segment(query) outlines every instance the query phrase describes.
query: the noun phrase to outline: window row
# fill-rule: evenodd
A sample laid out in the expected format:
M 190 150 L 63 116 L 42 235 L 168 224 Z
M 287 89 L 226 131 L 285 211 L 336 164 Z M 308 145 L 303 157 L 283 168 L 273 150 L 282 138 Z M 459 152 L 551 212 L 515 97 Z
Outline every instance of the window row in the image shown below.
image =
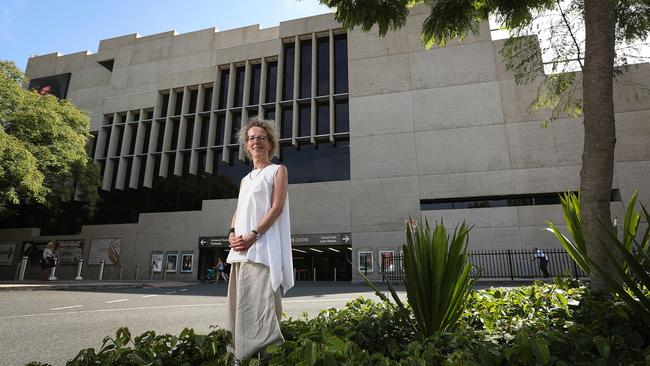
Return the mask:
M 240 179 L 250 172 L 252 168 L 250 161 L 239 160 L 239 147 L 220 148 L 175 152 L 98 160 L 100 173 L 104 180 L 104 190 L 149 187 L 155 177 L 187 177 L 191 175 L 203 176 L 208 175 L 217 176 L 238 189 Z M 289 144 L 281 144 L 279 158 L 274 159 L 274 162 L 286 165 L 289 171 L 289 184 L 349 180 L 350 172 L 349 139 L 342 138 L 333 143 L 328 140 L 319 141 L 314 145 L 307 141 L 296 146 Z M 147 181 L 147 165 L 151 165 L 151 173 Z
M 237 134 L 242 123 L 242 111 L 228 111 L 192 118 L 175 117 L 163 120 L 144 120 L 137 124 L 129 123 L 103 126 L 101 133 L 102 144 L 95 143 L 92 148 L 92 156 L 96 159 L 130 156 L 134 155 L 229 145 L 237 145 Z M 276 107 L 263 111 L 264 119 L 278 120 L 278 132 L 280 139 L 303 138 L 325 136 L 349 133 L 349 112 L 347 99 L 335 100 L 333 104 L 322 102 L 311 104 L 298 104 L 279 107 L 280 115 L 276 118 Z

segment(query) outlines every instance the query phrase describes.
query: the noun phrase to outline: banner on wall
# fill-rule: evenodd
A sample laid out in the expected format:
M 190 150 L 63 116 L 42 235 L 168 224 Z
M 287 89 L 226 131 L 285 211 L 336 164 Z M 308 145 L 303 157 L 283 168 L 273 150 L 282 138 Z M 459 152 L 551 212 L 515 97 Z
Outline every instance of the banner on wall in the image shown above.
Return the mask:
M 103 260 L 105 264 L 109 264 L 116 265 L 120 264 L 120 257 L 122 238 L 108 238 L 104 239 L 92 239 L 91 242 L 90 252 L 88 262 L 90 264 L 99 264 Z
M 77 264 L 82 257 L 82 252 L 84 243 L 84 239 L 76 239 L 74 240 L 56 240 L 55 242 L 59 244 L 58 250 L 56 249 L 55 253 L 58 258 L 58 265 L 73 264 Z
M 0 265 L 11 265 L 14 259 L 16 247 L 16 242 L 0 242 Z

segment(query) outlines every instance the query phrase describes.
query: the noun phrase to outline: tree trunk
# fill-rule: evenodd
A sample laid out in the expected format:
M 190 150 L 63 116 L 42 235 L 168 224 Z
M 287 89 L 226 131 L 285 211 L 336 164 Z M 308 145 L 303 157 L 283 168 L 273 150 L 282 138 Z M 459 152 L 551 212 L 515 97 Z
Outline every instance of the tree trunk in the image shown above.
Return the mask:
M 605 241 L 611 219 L 610 206 L 614 159 L 614 151 L 616 142 L 613 97 L 613 72 L 615 37 L 615 25 L 614 0 L 588 0 L 584 3 L 586 38 L 585 64 L 583 74 L 584 126 L 584 145 L 581 174 L 581 216 L 587 248 L 590 257 L 610 274 L 614 272 L 599 241 Z M 592 271 L 592 289 L 596 292 L 606 292 L 605 283 Z

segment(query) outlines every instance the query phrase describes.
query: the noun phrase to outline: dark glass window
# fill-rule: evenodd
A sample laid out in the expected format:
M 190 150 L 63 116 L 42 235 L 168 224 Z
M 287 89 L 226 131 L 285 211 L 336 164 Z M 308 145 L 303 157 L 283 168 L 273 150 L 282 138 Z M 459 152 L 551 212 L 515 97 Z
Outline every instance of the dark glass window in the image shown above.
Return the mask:
M 144 128 L 144 139 L 142 147 L 142 151 L 138 152 L 139 153 L 144 153 L 148 152 L 149 142 L 150 144 L 151 128 L 151 123 L 146 123 L 141 126 L 141 128 Z
M 118 138 L 117 145 L 115 151 L 114 156 L 118 156 L 121 155 L 121 150 L 124 134 L 124 129 L 121 125 L 120 127 L 115 127 L 117 128 Z
M 115 188 L 117 180 L 117 172 L 119 163 L 119 159 L 111 159 L 111 160 L 113 163 L 113 170 L 111 178 L 111 183 L 110 187 L 113 188 Z
M 144 112 L 146 113 L 145 118 L 147 120 L 151 120 L 153 115 L 153 111 L 151 110 Z
M 192 143 L 194 130 L 194 118 L 189 118 L 191 119 L 187 120 L 186 129 L 185 144 L 183 148 L 184 148 L 188 149 L 192 147 Z
M 334 37 L 335 81 L 335 93 L 348 93 L 348 75 L 347 52 L 347 34 L 341 34 Z
M 230 144 L 234 144 L 238 143 L 237 136 L 241 127 L 241 113 L 237 112 L 234 112 L 232 116 L 232 126 L 231 133 Z
M 168 156 L 168 162 L 167 177 L 173 177 L 174 175 L 175 161 L 176 157 L 176 153 L 174 152 L 172 152 L 167 154 Z
M 291 145 L 285 145 L 281 146 L 280 161 L 287 166 L 289 173 L 289 184 L 331 181 L 350 180 L 350 174 L 349 141 L 341 139 L 336 144 L 326 143 L 320 144 L 317 146 L 309 144 L 301 145 L 297 148 Z
M 106 158 L 107 156 L 110 143 L 110 139 L 112 130 L 110 126 L 108 128 L 104 128 L 105 136 L 105 140 L 104 146 L 103 157 Z
M 329 134 L 329 103 L 317 103 L 317 135 Z
M 182 165 L 183 163 L 182 172 L 182 176 L 186 178 L 189 174 L 190 168 L 191 152 L 190 151 L 186 151 L 182 153 Z
M 139 121 L 139 117 L 140 117 L 139 113 L 133 113 L 132 116 L 132 122 L 137 122 Z
M 292 138 L 292 129 L 293 119 L 292 108 L 284 105 L 281 109 L 281 123 L 280 134 L 281 138 Z
M 133 163 L 133 157 L 129 157 L 126 161 L 126 170 L 125 175 L 124 188 L 127 189 L 128 189 L 130 181 L 131 174 Z
M 252 64 L 251 67 L 251 77 L 250 84 L 249 101 L 248 105 L 254 105 L 259 104 L 260 85 L 261 71 L 261 64 Z
M 215 155 L 215 160 L 218 156 L 217 167 L 217 173 L 219 177 L 225 180 L 227 184 L 235 186 L 237 190 L 243 177 L 250 172 L 251 168 L 248 162 L 243 162 L 239 160 L 238 155 L 239 154 L 238 149 L 230 149 L 230 159 L 229 163 L 222 162 L 222 157 L 221 153 Z
M 176 150 L 178 144 L 179 127 L 180 121 L 176 119 L 171 120 L 172 126 L 172 132 L 170 150 Z
M 136 159 L 139 159 L 140 163 L 138 181 L 138 186 L 136 187 L 140 188 L 144 186 L 144 181 L 146 170 L 146 164 L 147 158 L 145 157 L 136 157 Z
M 264 119 L 269 120 L 275 120 L 275 107 L 271 106 L 272 107 L 264 108 Z
M 267 65 L 266 91 L 266 102 L 275 102 L 276 100 L 277 73 L 277 61 L 272 62 L 268 62 Z
M 209 119 L 207 118 L 201 118 L 199 123 L 201 123 L 201 127 L 200 132 L 201 133 L 199 141 L 199 147 L 206 147 L 209 133 Z
M 160 115 L 162 117 L 166 117 L 167 115 L 169 100 L 170 95 L 168 94 L 163 94 L 162 97 L 164 99 L 162 99 Z
M 190 103 L 188 111 L 188 113 L 195 113 L 196 111 L 197 104 L 198 100 L 198 90 L 191 90 L 190 93 Z
M 161 164 L 161 155 L 159 154 L 155 155 L 154 156 L 154 178 L 160 176 Z
M 206 88 L 205 90 L 205 94 L 203 103 L 203 107 L 202 111 L 210 111 L 212 107 L 211 108 L 211 103 L 213 92 L 213 88 Z
M 203 150 L 197 152 L 197 175 L 201 175 L 206 172 L 205 171 L 206 159 L 207 155 L 207 151 Z
M 345 132 L 349 132 L 349 115 L 348 100 L 344 100 L 340 101 L 335 101 L 335 132 L 338 133 Z
M 174 115 L 180 115 L 182 110 L 182 106 L 184 95 L 184 93 L 182 92 L 177 92 L 176 95 L 175 106 L 175 110 Z
M 284 44 L 284 54 L 283 77 L 283 87 L 282 100 L 289 100 L 293 99 L 293 89 L 295 53 L 295 45 L 292 43 Z
M 311 110 L 310 105 L 306 104 L 307 105 L 299 105 L 299 123 L 298 136 L 311 136 Z
M 245 77 L 245 69 L 242 65 L 242 67 L 236 67 L 235 91 L 234 100 L 234 107 L 241 107 L 243 102 L 244 79 Z
M 223 145 L 224 143 L 225 129 L 225 115 L 220 114 L 218 115 L 217 116 L 216 137 L 216 144 L 214 145 Z
M 229 83 L 229 70 L 221 70 L 220 87 L 219 96 L 218 109 L 225 109 L 227 106 L 227 99 Z
M 133 155 L 135 150 L 136 139 L 137 135 L 137 129 L 136 125 L 132 125 L 131 128 L 131 134 L 130 138 L 128 155 Z
M 329 38 L 319 38 L 317 41 L 317 95 L 327 95 L 329 92 Z
M 161 152 L 162 150 L 164 140 L 164 136 L 166 123 L 165 121 L 156 122 L 158 123 L 158 131 L 156 147 L 156 152 Z
M 311 79 L 312 51 L 312 44 L 311 40 L 304 40 L 300 42 L 300 85 L 299 98 L 307 98 L 311 96 Z

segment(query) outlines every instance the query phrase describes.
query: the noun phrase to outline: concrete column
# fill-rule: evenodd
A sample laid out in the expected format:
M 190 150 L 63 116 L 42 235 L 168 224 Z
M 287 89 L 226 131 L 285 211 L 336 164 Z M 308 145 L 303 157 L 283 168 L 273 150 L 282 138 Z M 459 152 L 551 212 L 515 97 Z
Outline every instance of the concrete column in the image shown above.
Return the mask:
M 117 130 L 120 128 L 115 125 L 121 122 L 121 118 L 118 113 L 114 113 L 113 124 L 111 128 L 111 132 L 107 157 L 105 164 L 104 174 L 102 182 L 102 189 L 109 191 L 112 189 L 111 185 L 114 172 L 114 167 L 115 161 L 110 158 L 115 157 L 117 150 L 117 143 L 119 138 Z
M 153 180 L 155 163 L 155 158 L 153 155 L 156 145 L 159 132 L 159 122 L 156 120 L 160 117 L 162 110 L 162 105 L 163 95 L 159 93 L 153 113 L 153 118 L 151 122 L 151 129 L 149 143 L 148 147 L 146 147 L 147 151 L 145 174 L 143 186 L 151 189 Z
M 311 121 L 310 126 L 310 136 L 311 136 L 310 140 L 312 144 L 315 144 L 315 138 L 317 126 L 317 118 L 316 99 L 315 99 L 317 92 L 317 41 L 316 34 L 312 32 L 311 43 L 312 41 L 311 54 L 311 87 L 310 110 L 311 112 L 310 117 Z
M 198 153 L 196 150 L 199 146 L 201 129 L 203 123 L 208 123 L 208 121 L 203 119 L 200 115 L 200 110 L 204 104 L 205 92 L 205 88 L 203 85 L 199 85 L 197 100 L 196 112 L 194 116 L 194 125 L 191 146 L 191 151 L 189 173 L 196 176 L 198 169 Z
M 248 120 L 248 109 L 245 107 L 249 105 L 250 99 L 250 90 L 251 70 L 252 66 L 248 59 L 245 63 L 245 75 L 244 79 L 243 100 L 242 106 L 243 105 L 241 117 L 241 124 L 238 128 L 246 124 Z M 244 149 L 244 145 L 240 143 L 239 147 L 238 156 L 239 160 L 244 161 L 246 160 L 246 157 Z
M 178 176 L 182 176 L 183 164 L 184 163 L 183 154 L 181 150 L 187 148 L 184 146 L 185 142 L 187 133 L 187 121 L 188 117 L 186 115 L 189 111 L 191 96 L 191 91 L 186 85 L 183 90 L 183 98 L 181 110 L 181 116 L 179 124 L 179 130 L 175 152 L 176 150 L 174 170 L 174 175 Z
M 229 83 L 227 99 L 227 109 L 225 122 L 224 137 L 224 145 L 234 143 L 234 141 L 231 141 L 232 129 L 237 127 L 233 127 L 232 118 L 232 113 L 231 109 L 234 103 L 234 96 L 236 77 L 236 69 L 235 64 L 231 62 L 230 65 Z M 227 162 L 230 157 L 230 150 L 228 147 L 224 146 L 223 153 L 222 161 Z
M 300 62 L 301 58 L 300 51 L 300 40 L 298 36 L 294 36 L 294 41 L 295 48 L 294 55 L 294 71 L 293 90 L 292 117 L 293 115 L 292 132 L 292 145 L 297 146 L 297 139 L 299 120 L 299 112 L 297 100 L 299 99 L 300 73 Z
M 278 129 L 279 130 L 281 118 L 281 107 L 279 102 L 282 100 L 282 85 L 284 64 L 285 60 L 284 59 L 284 48 L 285 44 L 283 42 L 280 52 L 278 56 L 278 66 L 277 70 L 276 91 L 275 114 L 275 122 Z
M 334 37 L 333 30 L 330 29 L 329 32 L 329 94 L 329 106 L 330 142 L 334 143 L 335 121 L 335 107 L 333 95 L 334 93 L 335 82 L 334 71 L 335 67 L 334 48 Z
M 218 108 L 218 99 L 220 91 L 221 70 L 217 66 L 216 71 L 215 80 L 213 83 L 213 92 L 212 96 L 210 117 L 209 121 L 208 140 L 208 144 L 206 158 L 206 164 L 205 171 L 211 174 L 214 174 L 213 169 L 214 155 L 214 151 L 210 146 L 215 143 L 216 133 L 216 121 L 217 123 L 216 115 L 213 111 Z
M 123 128 L 123 135 L 122 142 L 119 153 L 119 163 L 117 171 L 117 177 L 114 189 L 122 190 L 124 189 L 127 166 L 127 160 L 126 156 L 129 154 L 130 140 L 132 137 L 132 129 L 133 125 L 131 124 L 133 117 L 133 113 L 128 110 L 125 123 L 122 128 Z
M 138 189 L 138 184 L 140 172 L 140 167 L 142 163 L 143 157 L 137 155 L 142 153 L 144 141 L 144 134 L 145 126 L 144 122 L 146 113 L 144 109 L 140 109 L 139 113 L 139 117 L 137 125 L 137 130 L 135 138 L 135 142 L 133 162 L 129 182 L 127 182 L 129 188 Z
M 261 63 L 260 86 L 259 98 L 258 111 L 257 113 L 260 118 L 264 118 L 262 105 L 266 102 L 266 93 L 267 71 L 267 62 L 265 58 L 262 58 Z
M 173 89 L 170 89 L 169 100 L 167 114 L 165 121 L 165 125 L 161 158 L 160 162 L 160 169 L 158 175 L 163 177 L 167 177 L 167 174 L 169 162 L 169 158 L 166 152 L 170 150 L 173 128 L 171 115 L 175 112 L 175 107 L 177 95 Z

